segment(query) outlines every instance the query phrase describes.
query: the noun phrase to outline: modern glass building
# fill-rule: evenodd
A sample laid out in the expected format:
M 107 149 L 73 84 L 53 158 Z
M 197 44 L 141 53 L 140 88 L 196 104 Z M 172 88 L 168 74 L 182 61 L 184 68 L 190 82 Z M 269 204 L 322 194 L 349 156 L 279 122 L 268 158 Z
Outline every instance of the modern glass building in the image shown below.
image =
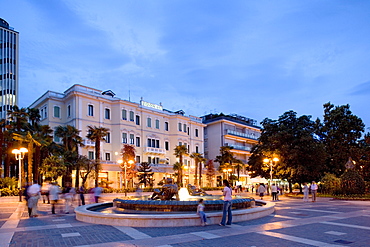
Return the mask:
M 18 53 L 19 33 L 12 28 L 5 20 L 0 18 L 0 119 L 7 119 L 7 110 L 11 110 L 13 106 L 18 104 L 18 96 L 19 92 L 18 81 L 18 63 L 19 65 Z

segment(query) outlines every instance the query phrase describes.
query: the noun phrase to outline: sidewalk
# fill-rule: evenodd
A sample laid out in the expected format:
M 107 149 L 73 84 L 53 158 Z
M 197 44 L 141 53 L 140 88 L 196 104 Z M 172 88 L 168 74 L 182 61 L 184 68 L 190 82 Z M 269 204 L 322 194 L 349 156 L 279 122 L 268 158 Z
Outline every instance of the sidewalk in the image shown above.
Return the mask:
M 175 246 L 191 247 L 190 246 L 296 246 L 368 246 L 370 242 L 370 202 L 360 202 L 332 201 L 327 198 L 319 198 L 317 203 L 305 203 L 298 199 L 281 197 L 277 204 L 276 211 L 273 215 L 251 221 L 239 222 L 228 227 L 221 227 L 216 225 L 189 227 L 182 227 L 160 228 L 156 227 L 146 228 L 118 227 L 103 225 L 95 225 L 77 221 L 73 213 L 50 215 L 50 204 L 39 203 L 40 216 L 36 218 L 28 218 L 25 203 L 13 202 L 3 203 L 0 199 L 0 247 L 35 246 L 158 246 L 166 247 Z M 108 201 L 120 195 L 104 194 L 101 200 Z M 266 195 L 265 200 L 271 200 Z

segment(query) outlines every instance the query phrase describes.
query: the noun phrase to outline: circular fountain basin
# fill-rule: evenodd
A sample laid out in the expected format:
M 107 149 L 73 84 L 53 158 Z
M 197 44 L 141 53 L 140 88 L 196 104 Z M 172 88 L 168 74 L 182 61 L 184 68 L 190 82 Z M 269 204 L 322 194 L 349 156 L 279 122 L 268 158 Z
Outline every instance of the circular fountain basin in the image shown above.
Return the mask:
M 173 211 L 169 212 L 163 211 L 159 213 L 156 211 L 151 211 L 145 210 L 147 213 L 140 213 L 144 211 L 132 211 L 132 209 L 128 209 L 128 213 L 115 213 L 107 212 L 105 209 L 113 207 L 114 203 L 110 202 L 111 203 L 100 203 L 81 206 L 75 209 L 77 220 L 90 223 L 120 226 L 141 227 L 162 227 L 185 226 L 196 226 L 201 224 L 200 218 L 196 213 L 196 209 L 192 211 Z M 240 222 L 260 218 L 269 215 L 274 212 L 275 203 L 256 200 L 255 205 L 249 208 L 239 209 L 235 209 L 233 206 L 233 222 Z M 219 224 L 222 217 L 222 209 L 217 211 L 206 212 L 207 216 L 207 222 L 210 224 Z M 159 204 L 162 202 L 178 202 L 180 207 L 181 203 L 185 202 L 192 207 L 194 202 L 190 201 L 146 201 L 147 202 L 155 202 Z M 205 201 L 206 208 L 211 206 L 210 201 Z M 233 204 L 238 204 L 234 200 L 239 200 L 234 198 Z M 222 200 L 213 200 L 213 202 L 218 201 L 223 202 Z M 126 210 L 123 207 L 123 212 Z

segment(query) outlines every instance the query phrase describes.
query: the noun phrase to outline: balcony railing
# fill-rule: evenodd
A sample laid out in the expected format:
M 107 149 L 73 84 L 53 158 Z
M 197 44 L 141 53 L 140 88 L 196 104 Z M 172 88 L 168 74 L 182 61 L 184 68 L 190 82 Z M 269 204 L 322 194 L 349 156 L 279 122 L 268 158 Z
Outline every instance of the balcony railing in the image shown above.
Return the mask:
M 259 136 L 258 136 L 254 134 L 244 133 L 231 130 L 227 129 L 229 130 L 226 130 L 227 134 L 236 136 L 243 137 L 254 140 L 258 140 Z
M 166 150 L 165 149 L 150 147 L 145 147 L 145 151 L 146 153 L 161 154 L 166 154 Z

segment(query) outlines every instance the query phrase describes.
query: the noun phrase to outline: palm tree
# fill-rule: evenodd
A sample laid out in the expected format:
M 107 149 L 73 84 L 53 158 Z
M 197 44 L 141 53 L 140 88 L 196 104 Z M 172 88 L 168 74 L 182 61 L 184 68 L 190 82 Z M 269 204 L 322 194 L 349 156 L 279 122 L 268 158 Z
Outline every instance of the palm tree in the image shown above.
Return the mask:
M 48 151 L 48 150 L 50 146 L 53 142 L 52 132 L 53 132 L 49 125 L 39 125 L 36 123 L 34 127 L 34 139 L 39 142 L 41 146 L 36 145 L 35 150 L 34 172 L 34 173 L 33 177 L 37 179 L 38 181 L 42 181 L 39 173 L 39 167 L 41 167 L 43 159 L 47 157 L 52 153 Z
M 76 168 L 75 185 L 75 186 L 79 187 L 79 171 L 78 167 L 75 167 L 76 161 L 78 157 L 78 147 L 83 145 L 82 139 L 79 135 L 80 131 L 73 126 L 69 125 L 65 126 L 58 126 L 55 131 L 55 135 L 58 137 L 62 138 L 62 140 L 65 152 L 64 153 L 66 163 L 68 164 L 66 176 L 64 179 L 64 182 L 71 182 L 71 175 L 73 168 Z
M 186 145 L 179 145 L 175 147 L 174 151 L 174 155 L 178 158 L 179 158 L 179 166 L 178 175 L 178 179 L 177 183 L 181 186 L 183 185 L 183 180 L 182 182 L 183 176 L 183 156 L 185 155 L 189 155 L 188 152 Z
M 194 183 L 195 185 L 199 185 L 198 180 L 199 182 L 198 177 L 198 172 L 199 164 L 202 161 L 199 161 L 203 158 L 202 154 L 194 152 L 190 155 L 190 158 L 194 159 L 195 165 L 195 179 Z M 199 169 L 200 172 L 202 170 L 200 169 Z
M 27 123 L 27 119 L 28 115 L 27 110 L 26 108 L 20 108 L 17 106 L 13 106 L 12 110 L 8 110 L 7 113 L 11 122 L 11 124 L 13 127 L 13 129 L 19 133 L 21 132 L 24 127 Z
M 136 151 L 134 146 L 129 144 L 124 144 L 122 149 L 121 152 L 123 164 L 129 164 L 129 161 L 133 161 L 132 165 L 131 166 L 126 168 L 126 178 L 130 181 L 134 181 L 132 179 L 134 178 L 137 172 L 136 170 L 135 161 L 136 154 L 135 153 Z M 129 183 L 132 184 L 131 182 Z
M 41 174 L 45 177 L 48 178 L 52 178 L 50 179 L 55 180 L 59 177 L 64 175 L 67 169 L 64 162 L 60 157 L 56 156 L 50 156 L 45 159 L 44 160 L 42 165 L 39 169 Z
M 88 126 L 88 134 L 86 137 L 92 141 L 96 142 L 95 143 L 95 185 L 97 188 L 98 184 L 98 179 L 100 164 L 100 149 L 101 141 L 105 141 L 104 137 L 106 137 L 109 131 L 109 129 L 108 128 L 92 126 Z
M 217 162 L 220 164 L 219 167 L 219 171 L 221 171 L 225 168 L 231 168 L 231 165 L 234 159 L 235 159 L 231 151 L 233 148 L 234 147 L 227 146 L 224 146 L 220 147 L 220 155 L 218 156 L 216 156 L 215 162 Z

